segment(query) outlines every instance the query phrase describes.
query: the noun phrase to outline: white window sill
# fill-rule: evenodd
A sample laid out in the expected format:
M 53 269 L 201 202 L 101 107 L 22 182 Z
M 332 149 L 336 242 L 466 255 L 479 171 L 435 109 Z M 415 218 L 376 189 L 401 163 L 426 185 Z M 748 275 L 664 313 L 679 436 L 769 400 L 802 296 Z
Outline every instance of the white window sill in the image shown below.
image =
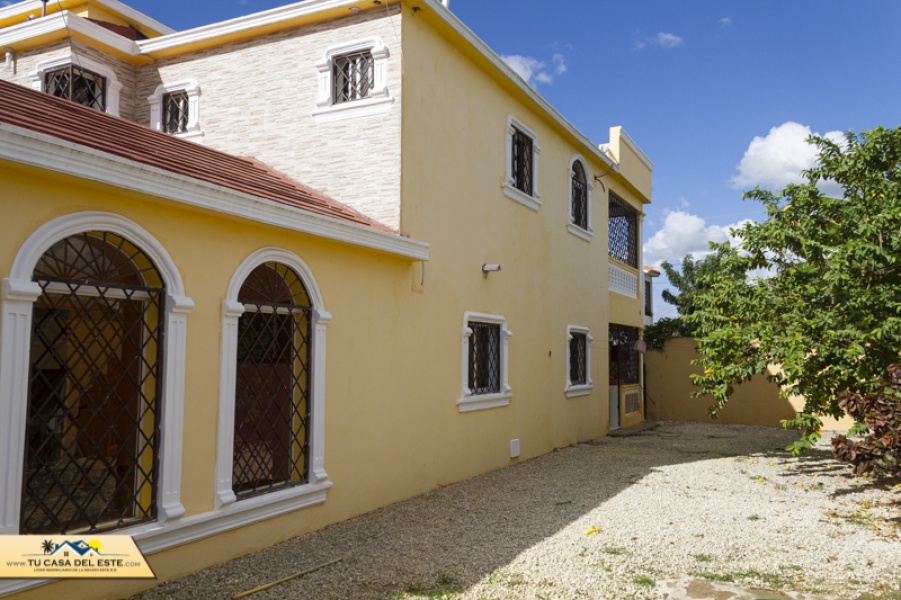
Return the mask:
M 469 412 L 509 406 L 512 394 L 508 392 L 506 393 L 483 394 L 477 395 L 467 395 L 457 401 L 458 407 L 460 412 Z
M 568 231 L 572 234 L 579 238 L 589 242 L 593 239 L 593 231 L 584 229 L 574 224 L 570 223 L 567 227 Z
M 505 196 L 537 212 L 541 205 L 540 201 L 537 194 L 534 197 L 529 195 L 514 187 L 507 182 L 502 185 Z
M 593 384 L 586 384 L 580 385 L 570 386 L 565 389 L 565 394 L 567 398 L 589 395 L 593 392 Z
M 197 143 L 202 143 L 202 139 L 204 135 L 203 131 L 198 130 L 196 131 L 185 132 L 173 134 L 171 135 L 180 139 L 191 141 Z
M 389 110 L 395 99 L 389 95 L 384 97 L 367 98 L 316 108 L 312 113 L 312 117 L 317 124 L 326 123 L 355 118 L 372 116 L 385 113 Z

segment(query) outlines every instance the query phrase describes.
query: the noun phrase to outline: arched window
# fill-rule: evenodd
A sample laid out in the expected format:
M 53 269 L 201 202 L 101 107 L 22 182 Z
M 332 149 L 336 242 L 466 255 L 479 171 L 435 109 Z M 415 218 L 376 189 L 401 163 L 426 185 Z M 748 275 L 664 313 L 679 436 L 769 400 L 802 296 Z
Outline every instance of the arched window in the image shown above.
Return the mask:
M 571 220 L 572 224 L 584 230 L 589 230 L 588 199 L 588 184 L 584 166 L 579 160 L 573 162 L 572 166 L 571 185 Z
M 298 274 L 285 265 L 270 261 L 255 267 L 241 287 L 237 298 L 245 310 L 238 320 L 233 466 L 232 486 L 236 497 L 240 499 L 307 482 L 309 465 L 310 373 L 312 331 L 310 299 Z
M 157 519 L 159 472 L 165 288 L 162 277 L 150 258 L 127 239 L 109 231 L 90 231 L 72 234 L 54 243 L 38 260 L 32 277 L 42 290 L 34 304 L 31 333 L 27 418 L 25 432 L 25 459 L 19 530 L 23 534 L 107 531 Z

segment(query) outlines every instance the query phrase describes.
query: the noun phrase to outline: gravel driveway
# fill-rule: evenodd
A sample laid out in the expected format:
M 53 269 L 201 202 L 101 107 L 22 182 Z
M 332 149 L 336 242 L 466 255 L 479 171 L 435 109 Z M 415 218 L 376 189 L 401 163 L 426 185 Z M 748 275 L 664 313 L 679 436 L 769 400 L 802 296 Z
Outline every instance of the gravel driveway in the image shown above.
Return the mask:
M 784 598 L 901 599 L 901 487 L 856 480 L 829 455 L 827 442 L 807 456 L 795 459 L 782 450 L 797 434 L 761 427 L 666 422 L 631 436 L 599 438 L 417 497 L 160 586 L 134 597 L 140 599 L 230 598 L 239 593 L 341 559 L 335 563 L 247 597 L 251 600 L 409 600 L 421 598 L 463 600 L 606 598 Z

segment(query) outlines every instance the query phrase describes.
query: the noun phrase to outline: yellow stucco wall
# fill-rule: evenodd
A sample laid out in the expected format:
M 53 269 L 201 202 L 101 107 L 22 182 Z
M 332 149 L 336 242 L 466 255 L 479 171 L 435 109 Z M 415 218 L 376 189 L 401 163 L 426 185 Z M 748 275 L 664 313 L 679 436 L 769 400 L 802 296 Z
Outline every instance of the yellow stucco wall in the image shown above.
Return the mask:
M 693 338 L 674 338 L 666 342 L 665 349 L 648 351 L 645 355 L 647 370 L 648 415 L 649 419 L 703 422 L 712 422 L 706 411 L 712 402 L 709 397 L 692 398 L 691 393 L 695 389 L 689 378 L 689 374 L 701 374 L 701 368 L 690 364 L 698 356 Z M 780 420 L 792 418 L 804 405 L 803 398 L 795 396 L 786 399 L 779 396 L 779 386 L 769 382 L 761 375 L 736 387 L 732 397 L 714 422 L 729 424 L 747 424 L 780 427 Z M 853 424 L 853 420 L 847 417 L 840 420 L 823 418 L 824 428 L 828 430 L 846 430 Z

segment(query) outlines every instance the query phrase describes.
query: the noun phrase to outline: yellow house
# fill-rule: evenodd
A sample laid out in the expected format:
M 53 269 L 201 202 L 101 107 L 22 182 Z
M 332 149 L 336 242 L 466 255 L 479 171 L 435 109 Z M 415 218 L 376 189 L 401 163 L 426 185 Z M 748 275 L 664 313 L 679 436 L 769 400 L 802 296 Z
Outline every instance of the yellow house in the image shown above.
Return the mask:
M 434 0 L 311 0 L 178 33 L 114 0 L 28 0 L 0 10 L 0 190 L 4 218 L 0 240 L 0 534 L 121 533 L 133 536 L 163 581 L 415 495 L 637 422 L 644 418 L 638 341 L 643 317 L 640 247 L 642 208 L 651 198 L 651 163 L 621 127 L 613 127 L 605 145 L 592 143 L 522 80 L 442 4 Z M 82 583 L 0 580 L 0 595 L 18 593 L 22 598 L 124 596 L 156 582 L 131 580 Z

